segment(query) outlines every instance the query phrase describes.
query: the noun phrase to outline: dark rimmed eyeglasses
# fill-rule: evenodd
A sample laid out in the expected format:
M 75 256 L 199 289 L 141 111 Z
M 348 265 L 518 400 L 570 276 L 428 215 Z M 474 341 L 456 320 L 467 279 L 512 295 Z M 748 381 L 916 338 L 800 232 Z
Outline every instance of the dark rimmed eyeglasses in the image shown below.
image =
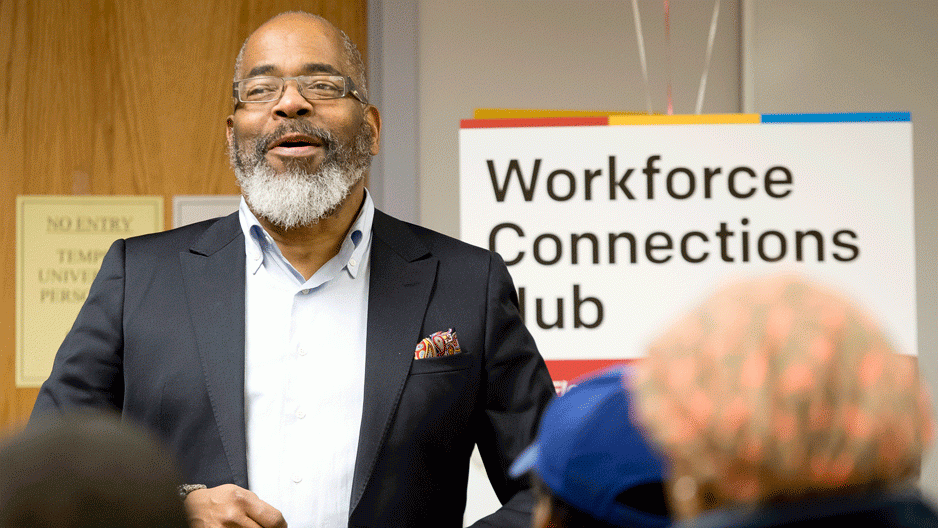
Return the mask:
M 277 101 L 281 98 L 287 81 L 292 80 L 296 82 L 299 93 L 308 100 L 319 100 L 340 99 L 350 94 L 361 102 L 367 105 L 367 100 L 359 91 L 350 77 L 338 75 L 305 75 L 293 77 L 259 76 L 238 80 L 233 83 L 233 97 L 244 103 L 260 103 Z

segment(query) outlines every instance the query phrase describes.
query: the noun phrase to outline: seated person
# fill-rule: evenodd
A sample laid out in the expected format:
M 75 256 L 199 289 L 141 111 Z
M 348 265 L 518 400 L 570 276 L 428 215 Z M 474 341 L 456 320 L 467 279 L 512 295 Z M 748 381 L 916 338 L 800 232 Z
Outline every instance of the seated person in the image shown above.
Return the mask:
M 168 452 L 149 434 L 108 414 L 78 414 L 63 416 L 60 420 L 35 422 L 18 435 L 6 440 L 0 448 L 0 528 L 188 528 L 185 509 L 176 489 L 181 478 Z
M 914 487 L 923 454 L 932 437 L 932 420 L 927 396 L 917 373 L 915 357 L 899 354 L 875 322 L 840 295 L 794 276 L 785 276 L 748 280 L 726 287 L 672 325 L 649 349 L 631 379 L 637 420 L 667 456 L 671 472 L 668 488 L 673 513 L 696 527 L 752 527 L 785 526 L 829 528 L 836 526 L 938 527 L 938 516 Z
M 581 380 L 563 396 L 552 401 L 543 416 L 535 443 L 520 455 L 509 471 L 515 479 L 531 472 L 535 476 L 537 504 L 532 519 L 532 527 L 612 527 L 659 528 L 669 524 L 664 494 L 662 461 L 651 449 L 631 422 L 629 397 L 620 380 L 629 367 L 618 367 Z

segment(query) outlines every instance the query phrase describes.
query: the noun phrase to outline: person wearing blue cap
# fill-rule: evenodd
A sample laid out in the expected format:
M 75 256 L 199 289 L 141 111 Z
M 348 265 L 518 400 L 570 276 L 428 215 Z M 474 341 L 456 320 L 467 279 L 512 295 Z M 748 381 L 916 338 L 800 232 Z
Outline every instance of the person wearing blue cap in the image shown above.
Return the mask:
M 664 491 L 665 469 L 663 460 L 649 445 L 632 421 L 630 396 L 623 385 L 623 375 L 628 376 L 628 367 L 623 366 L 605 370 L 581 380 L 563 396 L 552 400 L 543 415 L 536 440 L 514 461 L 509 473 L 514 479 L 533 472 L 538 502 L 532 518 L 532 527 L 611 527 L 660 528 L 670 524 Z

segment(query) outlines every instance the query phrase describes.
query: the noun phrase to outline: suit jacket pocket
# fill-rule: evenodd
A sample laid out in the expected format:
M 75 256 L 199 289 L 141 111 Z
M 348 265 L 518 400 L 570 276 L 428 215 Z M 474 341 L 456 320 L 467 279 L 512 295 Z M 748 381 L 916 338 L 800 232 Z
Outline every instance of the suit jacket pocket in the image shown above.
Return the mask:
M 471 366 L 473 359 L 473 355 L 467 352 L 463 352 L 455 355 L 441 357 L 417 359 L 413 360 L 410 372 L 410 375 L 418 375 L 463 370 Z

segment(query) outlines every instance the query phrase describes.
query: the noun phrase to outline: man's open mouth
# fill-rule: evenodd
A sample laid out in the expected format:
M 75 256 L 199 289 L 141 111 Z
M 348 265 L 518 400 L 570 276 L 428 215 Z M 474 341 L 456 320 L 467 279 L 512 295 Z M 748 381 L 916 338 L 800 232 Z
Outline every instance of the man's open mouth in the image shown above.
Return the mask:
M 277 149 L 278 152 L 286 151 L 287 152 L 293 151 L 300 152 L 310 151 L 315 148 L 319 148 L 323 146 L 323 141 L 319 138 L 311 136 L 299 134 L 288 134 L 277 139 L 268 146 L 268 150 L 272 150 Z

